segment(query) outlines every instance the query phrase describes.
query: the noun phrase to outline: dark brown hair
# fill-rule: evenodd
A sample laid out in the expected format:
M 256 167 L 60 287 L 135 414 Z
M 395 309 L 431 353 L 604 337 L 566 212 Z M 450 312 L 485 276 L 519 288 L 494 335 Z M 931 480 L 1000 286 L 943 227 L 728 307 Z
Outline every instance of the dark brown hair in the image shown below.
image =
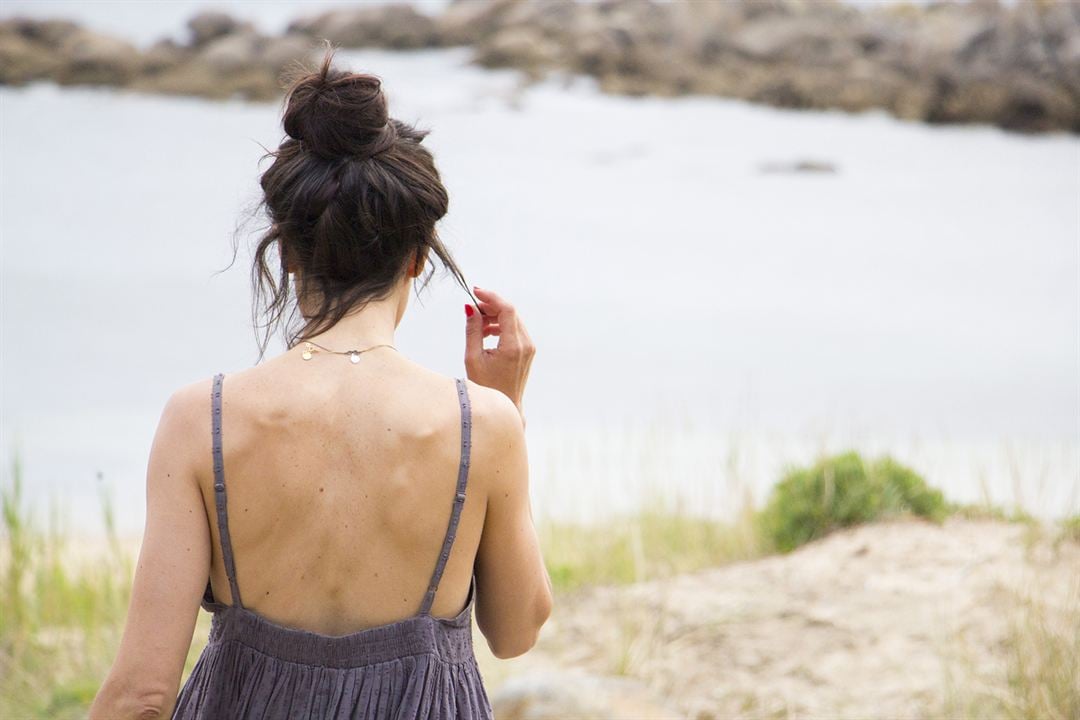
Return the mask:
M 317 72 L 302 68 L 289 86 L 283 102 L 283 127 L 287 136 L 276 151 L 267 151 L 273 162 L 261 177 L 263 197 L 259 207 L 265 210 L 271 224 L 259 241 L 252 260 L 253 322 L 264 331 L 259 343 L 261 361 L 274 328 L 282 324 L 288 348 L 329 328 L 354 309 L 389 296 L 416 259 L 427 261 L 432 252 L 468 293 L 466 279 L 436 233 L 435 225 L 448 211 L 448 197 L 430 151 L 420 143 L 429 132 L 388 116 L 387 100 L 377 76 L 332 69 L 334 47 L 327 45 L 325 56 Z M 285 319 L 290 300 L 289 268 L 299 267 L 302 281 L 296 292 L 316 308 L 299 329 L 289 330 L 298 307 Z M 429 283 L 435 269 L 428 262 L 428 272 L 417 292 Z M 276 244 L 279 256 L 275 265 L 267 256 Z

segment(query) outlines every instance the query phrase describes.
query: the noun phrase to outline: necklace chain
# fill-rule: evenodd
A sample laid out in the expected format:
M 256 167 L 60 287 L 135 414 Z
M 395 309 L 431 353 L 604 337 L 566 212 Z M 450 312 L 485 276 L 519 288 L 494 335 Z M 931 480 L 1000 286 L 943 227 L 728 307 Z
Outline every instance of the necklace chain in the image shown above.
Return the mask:
M 388 344 L 379 344 L 360 350 L 337 351 L 326 348 L 311 341 L 305 341 L 305 348 L 302 354 L 303 360 L 308 361 L 320 350 L 329 353 L 334 354 L 347 355 L 352 363 L 356 364 L 360 362 L 360 355 L 371 350 L 381 347 L 389 347 L 397 351 L 395 346 Z

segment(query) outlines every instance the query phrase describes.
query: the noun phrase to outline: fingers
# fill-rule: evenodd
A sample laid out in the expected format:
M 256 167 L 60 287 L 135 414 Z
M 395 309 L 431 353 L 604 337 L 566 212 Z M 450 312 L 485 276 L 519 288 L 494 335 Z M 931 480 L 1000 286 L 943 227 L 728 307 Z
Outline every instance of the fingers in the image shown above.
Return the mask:
M 495 292 L 474 286 L 474 291 L 481 302 L 481 307 L 492 322 L 496 322 L 500 329 L 497 333 L 484 332 L 484 336 L 497 334 L 499 338 L 497 347 L 500 351 L 511 352 L 517 352 L 523 345 L 519 336 L 522 328 L 513 305 Z
M 473 286 L 474 293 L 480 302 L 479 306 L 484 313 L 482 337 L 495 335 L 499 337 L 498 350 L 519 353 L 530 360 L 535 354 L 535 346 L 532 341 L 512 304 L 493 291 Z
M 483 338 L 486 334 L 483 330 L 484 318 L 473 309 L 471 305 L 465 304 L 466 318 L 465 333 L 466 339 L 465 358 L 467 363 L 472 361 L 481 356 L 483 349 Z M 471 314 L 468 312 L 472 310 Z
M 512 399 L 519 409 L 535 348 L 515 307 L 496 292 L 473 286 L 475 305 L 480 311 L 467 318 L 466 331 L 467 335 L 465 364 L 468 375 L 473 381 L 499 390 Z M 483 348 L 483 339 L 489 336 L 496 336 L 498 340 L 497 346 L 490 349 Z M 467 311 L 475 306 L 466 304 Z
M 493 315 L 501 318 L 505 312 L 509 316 L 515 315 L 515 310 L 512 304 L 493 291 L 483 289 L 473 286 L 474 293 L 481 302 L 480 307 L 486 315 Z

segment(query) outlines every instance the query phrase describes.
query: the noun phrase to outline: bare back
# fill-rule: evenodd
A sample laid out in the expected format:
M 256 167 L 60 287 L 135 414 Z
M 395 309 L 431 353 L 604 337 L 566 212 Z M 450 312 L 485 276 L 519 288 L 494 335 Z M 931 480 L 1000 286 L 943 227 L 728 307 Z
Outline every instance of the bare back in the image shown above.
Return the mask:
M 369 352 L 355 366 L 339 356 L 324 356 L 307 363 L 291 352 L 248 370 L 225 376 L 222 398 L 222 445 L 228 488 L 229 527 L 243 605 L 276 623 L 328 635 L 340 635 L 401 620 L 418 613 L 446 534 L 454 499 L 461 452 L 461 417 L 455 381 L 421 367 L 387 348 Z M 454 542 L 430 614 L 450 618 L 464 607 L 485 517 L 487 492 L 474 463 Z M 216 524 L 212 469 L 209 462 L 200 484 L 214 540 L 211 573 L 213 592 L 218 601 L 231 602 Z M 468 385 L 474 403 L 483 396 Z

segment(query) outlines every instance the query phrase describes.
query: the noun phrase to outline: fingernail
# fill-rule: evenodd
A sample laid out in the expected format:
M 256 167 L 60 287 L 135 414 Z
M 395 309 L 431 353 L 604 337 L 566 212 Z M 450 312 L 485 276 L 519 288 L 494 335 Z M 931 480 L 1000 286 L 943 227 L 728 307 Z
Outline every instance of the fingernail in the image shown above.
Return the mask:
M 472 306 L 468 304 L 465 304 L 464 307 L 465 313 L 467 317 L 471 317 L 472 316 L 474 311 Z

